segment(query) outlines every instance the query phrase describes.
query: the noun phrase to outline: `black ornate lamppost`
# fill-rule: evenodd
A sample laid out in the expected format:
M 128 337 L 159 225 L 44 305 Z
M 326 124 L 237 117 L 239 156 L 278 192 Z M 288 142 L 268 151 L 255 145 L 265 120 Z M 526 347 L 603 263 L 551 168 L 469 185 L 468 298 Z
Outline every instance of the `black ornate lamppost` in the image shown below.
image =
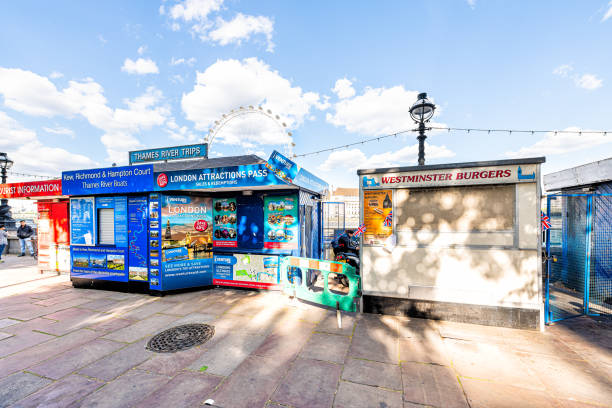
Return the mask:
M 425 164 L 424 142 L 427 136 L 425 134 L 425 125 L 433 116 L 435 109 L 435 105 L 427 99 L 427 93 L 420 93 L 417 98 L 417 100 L 412 106 L 409 111 L 412 118 L 419 126 L 419 136 L 417 136 L 419 143 L 418 164 L 421 166 Z
M 15 220 L 12 219 L 12 215 L 8 203 L 8 199 L 0 199 L 0 225 L 3 225 L 8 228 L 15 228 Z M 8 158 L 7 153 L 0 152 L 0 169 L 1 183 L 5 184 L 7 180 L 7 170 L 11 168 L 13 164 L 12 160 Z

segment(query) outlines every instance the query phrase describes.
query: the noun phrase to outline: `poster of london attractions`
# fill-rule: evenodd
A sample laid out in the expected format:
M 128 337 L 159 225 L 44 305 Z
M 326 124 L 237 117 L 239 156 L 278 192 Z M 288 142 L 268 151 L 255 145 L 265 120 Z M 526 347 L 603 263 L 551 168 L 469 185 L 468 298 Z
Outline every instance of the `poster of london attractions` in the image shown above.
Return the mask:
M 298 249 L 298 204 L 297 195 L 291 195 L 289 196 L 273 196 L 265 197 L 264 202 L 264 248 L 269 249 Z
M 214 254 L 214 278 L 213 283 L 217 285 L 241 287 L 261 289 L 278 289 L 280 280 L 279 273 L 279 256 L 275 255 L 243 254 Z
M 364 222 L 366 229 L 363 236 L 364 244 L 371 245 L 383 245 L 385 241 L 392 233 L 392 223 L 385 223 L 385 219 L 388 217 L 392 210 L 392 190 L 364 190 L 364 201 L 363 206 Z
M 233 248 L 237 247 L 237 211 L 236 198 L 220 198 L 218 199 L 213 199 L 213 243 L 215 247 L 220 247 Z
M 162 195 L 160 227 L 161 248 L 157 249 L 151 247 L 150 251 L 161 251 L 162 286 L 164 290 L 208 285 L 212 284 L 212 198 L 178 195 Z

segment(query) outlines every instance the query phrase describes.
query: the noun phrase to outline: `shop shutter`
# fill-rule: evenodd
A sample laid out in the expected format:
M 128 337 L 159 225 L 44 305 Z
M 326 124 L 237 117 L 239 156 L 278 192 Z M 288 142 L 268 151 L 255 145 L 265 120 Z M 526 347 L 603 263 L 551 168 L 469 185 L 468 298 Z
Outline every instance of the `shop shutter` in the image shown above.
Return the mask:
M 104 208 L 98 210 L 98 229 L 99 245 L 114 245 L 115 241 L 114 239 L 115 235 L 114 226 L 114 209 L 110 208 Z

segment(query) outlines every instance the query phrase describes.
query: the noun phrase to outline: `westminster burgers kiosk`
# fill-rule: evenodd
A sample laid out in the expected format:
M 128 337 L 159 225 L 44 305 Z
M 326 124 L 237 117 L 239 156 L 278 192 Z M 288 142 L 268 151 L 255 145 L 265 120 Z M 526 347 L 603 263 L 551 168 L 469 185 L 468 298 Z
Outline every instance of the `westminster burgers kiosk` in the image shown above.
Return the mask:
M 522 328 L 539 328 L 543 317 L 540 224 L 540 166 L 544 158 L 525 159 L 358 170 L 360 181 L 361 221 L 365 226 L 361 249 L 363 288 L 363 303 L 365 312 L 415 316 L 482 324 Z
M 153 291 L 166 291 L 199 286 L 220 285 L 265 289 L 280 288 L 279 257 L 285 255 L 321 257 L 321 195 L 327 188 L 327 184 L 277 152 L 267 161 L 253 155 L 209 159 L 205 158 L 159 163 L 63 172 L 63 193 L 70 196 L 71 280 L 75 286 L 92 285 L 111 282 L 123 286 L 144 286 Z M 139 157 L 155 157 L 149 153 Z

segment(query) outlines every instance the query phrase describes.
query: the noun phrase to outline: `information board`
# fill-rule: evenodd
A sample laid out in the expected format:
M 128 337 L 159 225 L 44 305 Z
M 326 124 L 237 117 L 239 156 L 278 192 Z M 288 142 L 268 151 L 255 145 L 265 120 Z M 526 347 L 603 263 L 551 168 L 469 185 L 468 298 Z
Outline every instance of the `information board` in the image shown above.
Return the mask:
M 264 198 L 264 248 L 269 249 L 298 249 L 298 244 L 299 223 L 298 220 L 298 199 L 297 195 L 289 195 L 287 196 L 269 196 Z
M 128 281 L 128 271 L 126 266 L 127 254 L 127 249 L 123 248 L 97 247 L 71 247 L 72 266 L 71 273 L 71 277 L 126 282 Z
M 214 247 L 219 247 L 234 248 L 238 246 L 237 233 L 237 204 L 235 198 L 221 198 L 217 199 L 213 199 L 213 243 Z
M 83 197 L 79 198 L 70 198 L 70 241 L 72 245 L 78 245 L 93 246 L 96 242 L 96 232 L 95 201 L 94 197 Z
M 213 284 L 216 285 L 263 289 L 280 289 L 279 285 L 280 281 L 279 270 L 279 256 L 273 255 L 245 254 L 215 254 L 213 259 L 214 271 Z
M 369 245 L 384 245 L 386 239 L 390 237 L 393 231 L 392 226 L 391 214 L 392 210 L 392 190 L 363 190 L 364 200 L 362 207 L 365 227 L 366 229 L 363 235 L 363 243 Z M 389 221 L 385 222 L 386 218 Z
M 140 197 L 128 197 L 128 228 L 129 280 L 148 281 L 148 224 L 148 200 L 145 195 Z
M 160 248 L 161 236 L 160 213 L 161 195 L 157 193 L 153 193 L 149 195 L 149 219 L 148 223 L 149 231 L 149 249 L 147 254 L 149 261 L 149 288 L 152 290 L 162 290 L 161 279 L 161 255 Z
M 67 195 L 113 194 L 120 194 L 138 192 L 147 192 L 152 191 L 154 182 L 152 165 L 142 165 L 140 166 L 128 166 L 81 170 L 77 171 L 67 171 L 62 173 L 62 194 Z

